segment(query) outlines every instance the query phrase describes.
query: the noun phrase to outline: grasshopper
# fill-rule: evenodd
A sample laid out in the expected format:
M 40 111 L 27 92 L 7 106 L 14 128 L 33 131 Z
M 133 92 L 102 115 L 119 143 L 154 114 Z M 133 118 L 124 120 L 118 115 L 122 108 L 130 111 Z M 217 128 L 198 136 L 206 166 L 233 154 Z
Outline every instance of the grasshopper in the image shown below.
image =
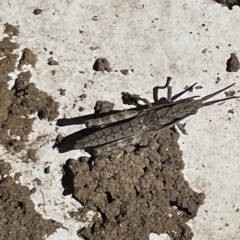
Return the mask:
M 185 129 L 185 125 L 179 122 L 188 117 L 197 113 L 198 109 L 220 102 L 227 100 L 238 98 L 237 96 L 233 96 L 216 100 L 205 102 L 209 99 L 233 86 L 235 83 L 222 89 L 197 100 L 194 99 L 200 96 L 195 96 L 175 101 L 177 99 L 186 92 L 193 88 L 197 83 L 194 84 L 185 90 L 173 96 L 172 95 L 172 87 L 169 85 L 172 78 L 168 77 L 165 86 L 159 86 L 155 87 L 153 93 L 154 103 L 150 103 L 147 99 L 141 98 L 138 96 L 127 93 L 122 93 L 124 103 L 135 105 L 137 108 L 116 113 L 97 119 L 90 120 L 85 123 L 87 127 L 100 127 L 99 130 L 77 141 L 74 147 L 76 149 L 94 149 L 93 155 L 97 155 L 117 149 L 122 149 L 130 145 L 133 146 L 138 144 L 145 139 L 147 139 L 153 135 L 158 133 L 167 128 L 171 128 L 176 124 L 183 134 L 187 134 Z M 158 99 L 158 90 L 167 88 L 167 98 Z M 147 105 L 141 105 L 137 102 L 141 100 Z

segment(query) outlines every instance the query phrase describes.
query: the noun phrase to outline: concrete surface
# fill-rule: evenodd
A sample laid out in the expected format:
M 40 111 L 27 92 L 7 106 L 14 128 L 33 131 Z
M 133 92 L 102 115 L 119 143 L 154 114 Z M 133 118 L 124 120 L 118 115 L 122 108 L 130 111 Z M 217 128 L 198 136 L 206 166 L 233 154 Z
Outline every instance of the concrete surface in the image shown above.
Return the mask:
M 61 105 L 59 118 L 65 116 L 69 118 L 91 113 L 96 100 L 106 100 L 114 102 L 116 109 L 123 109 L 120 97 L 121 92 L 126 91 L 151 99 L 153 87 L 164 83 L 167 76 L 172 76 L 173 92 L 178 92 L 187 85 L 197 82 L 204 88 L 193 91 L 201 96 L 236 82 L 235 90 L 240 90 L 239 73 L 226 73 L 226 62 L 232 52 L 240 54 L 240 40 L 239 36 L 240 8 L 234 7 L 232 11 L 212 1 L 126 1 L 76 1 L 72 0 L 60 1 L 34 1 L 11 0 L 0 2 L 1 20 L 1 30 L 6 22 L 19 27 L 20 34 L 17 40 L 23 50 L 26 46 L 38 55 L 38 61 L 35 69 L 31 69 L 33 76 L 31 80 L 36 83 L 38 88 L 51 94 Z M 189 223 L 195 235 L 193 240 L 212 239 L 216 240 L 240 239 L 240 211 L 239 150 L 240 131 L 239 124 L 239 101 L 230 101 L 218 106 L 213 106 L 201 110 L 197 115 L 187 119 L 188 136 L 181 136 L 179 143 L 183 152 L 186 178 L 195 189 L 206 193 L 205 204 L 201 206 L 197 217 Z M 22 163 L 0 149 L 13 168 L 12 175 L 17 172 L 24 172 L 21 181 L 23 185 L 32 186 L 32 180 L 37 177 L 42 180 L 42 184 L 32 198 L 36 205 L 36 209 L 46 218 L 51 218 L 63 223 L 69 231 L 61 229 L 47 239 L 77 239 L 76 232 L 81 224 L 70 219 L 68 212 L 81 206 L 69 196 L 63 198 L 61 182 L 61 167 L 67 158 L 78 158 L 84 152 L 76 151 L 60 154 L 52 148 L 55 137 L 60 131 L 65 136 L 84 126 L 74 126 L 55 130 L 55 124 L 37 120 L 34 124 L 34 131 L 31 135 L 30 143 L 36 146 L 36 136 L 46 135 L 45 142 L 40 146 L 37 154 L 40 160 L 30 166 Z M 104 73 L 91 71 L 96 57 L 106 57 L 114 70 L 119 72 Z M 79 114 L 78 108 L 72 109 L 72 105 L 79 95 L 84 93 L 88 96 L 78 105 L 86 109 Z M 46 61 L 50 56 L 48 51 L 53 51 L 53 57 L 60 65 L 46 68 Z M 52 170 L 46 177 L 42 170 L 48 160 Z M 135 69 L 127 75 L 120 74 L 120 69 Z M 33 10 L 37 8 L 43 9 L 42 15 L 34 15 Z M 165 237 L 152 234 L 150 239 L 168 239 Z M 59 96 L 59 88 L 66 89 L 66 96 Z M 37 203 L 43 203 L 44 193 L 45 209 L 38 207 Z M 227 112 L 231 109 L 235 109 L 234 115 Z M 215 83 L 218 76 L 222 79 L 219 83 Z M 56 70 L 56 74 L 52 77 L 51 70 Z M 84 74 L 78 72 L 84 70 Z

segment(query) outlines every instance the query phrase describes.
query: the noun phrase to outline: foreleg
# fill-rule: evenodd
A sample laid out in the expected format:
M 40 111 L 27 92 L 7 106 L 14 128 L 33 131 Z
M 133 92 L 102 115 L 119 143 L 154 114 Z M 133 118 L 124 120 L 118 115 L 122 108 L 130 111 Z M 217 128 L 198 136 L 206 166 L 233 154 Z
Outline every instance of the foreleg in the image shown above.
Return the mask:
M 159 102 L 158 94 L 158 90 L 160 89 L 164 89 L 167 88 L 167 98 L 168 99 L 164 98 L 166 102 L 167 99 L 167 102 L 171 102 L 172 100 L 172 87 L 169 85 L 172 78 L 171 77 L 167 77 L 166 84 L 163 86 L 157 86 L 153 88 L 153 98 L 155 103 Z M 163 99 L 162 97 L 161 101 L 161 103 Z
M 153 98 L 155 103 L 159 102 L 163 102 L 163 100 L 168 101 L 166 102 L 171 102 L 177 99 L 185 93 L 192 90 L 193 88 L 197 83 L 195 83 L 183 91 L 173 96 L 172 95 L 172 87 L 169 85 L 171 80 L 171 77 L 168 77 L 166 82 L 165 86 L 158 86 L 153 89 Z M 164 89 L 167 88 L 167 98 L 168 99 L 164 98 L 159 99 L 158 96 L 158 90 L 160 89 Z
M 139 95 L 131 94 L 127 92 L 123 92 L 122 95 L 122 99 L 124 104 L 133 105 L 138 106 L 136 107 L 143 106 L 137 102 L 139 101 L 143 101 L 148 107 L 152 107 L 152 105 L 147 99 L 143 98 L 142 99 Z

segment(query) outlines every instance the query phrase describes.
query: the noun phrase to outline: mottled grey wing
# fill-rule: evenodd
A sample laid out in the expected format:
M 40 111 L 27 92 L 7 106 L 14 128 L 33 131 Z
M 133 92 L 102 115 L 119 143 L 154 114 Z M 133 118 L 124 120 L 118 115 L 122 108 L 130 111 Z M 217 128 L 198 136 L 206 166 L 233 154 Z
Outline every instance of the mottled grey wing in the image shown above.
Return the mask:
M 94 147 L 110 143 L 111 142 L 116 141 L 127 138 L 132 137 L 136 135 L 142 134 L 145 128 L 144 122 L 143 122 L 142 118 L 138 118 L 136 117 L 129 121 L 112 126 L 109 126 L 87 136 L 82 139 L 77 141 L 74 148 L 77 149 L 84 149 L 90 147 Z

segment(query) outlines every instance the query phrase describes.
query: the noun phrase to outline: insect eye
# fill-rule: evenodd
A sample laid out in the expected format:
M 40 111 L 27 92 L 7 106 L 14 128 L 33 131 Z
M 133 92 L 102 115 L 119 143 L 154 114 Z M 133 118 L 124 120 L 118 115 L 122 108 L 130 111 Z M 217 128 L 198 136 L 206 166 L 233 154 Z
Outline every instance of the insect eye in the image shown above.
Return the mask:
M 159 99 L 158 102 L 158 103 L 163 104 L 168 103 L 168 102 L 167 98 L 163 97 Z

